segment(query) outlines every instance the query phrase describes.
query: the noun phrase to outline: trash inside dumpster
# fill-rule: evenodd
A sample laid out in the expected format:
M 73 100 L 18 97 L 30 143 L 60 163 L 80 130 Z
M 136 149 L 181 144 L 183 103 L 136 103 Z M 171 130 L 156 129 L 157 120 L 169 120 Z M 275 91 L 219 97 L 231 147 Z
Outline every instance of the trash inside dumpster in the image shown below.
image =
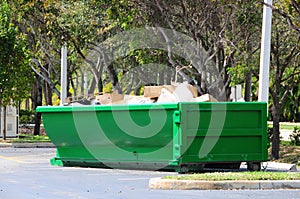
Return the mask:
M 37 112 L 41 112 L 45 129 L 47 134 L 56 147 L 57 154 L 51 161 L 51 165 L 121 168 L 132 169 L 168 169 L 183 172 L 201 170 L 207 165 L 238 165 L 242 162 L 247 162 L 253 170 L 258 170 L 260 162 L 267 160 L 267 120 L 266 103 L 262 102 L 175 102 L 171 103 L 132 104 L 73 106 L 42 106 L 37 108 Z

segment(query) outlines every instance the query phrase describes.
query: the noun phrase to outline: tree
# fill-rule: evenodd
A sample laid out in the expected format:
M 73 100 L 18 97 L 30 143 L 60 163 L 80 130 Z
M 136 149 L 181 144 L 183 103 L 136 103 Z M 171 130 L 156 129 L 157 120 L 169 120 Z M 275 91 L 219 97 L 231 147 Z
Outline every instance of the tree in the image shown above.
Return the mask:
M 290 30 L 284 22 L 278 17 L 273 19 L 273 34 L 271 48 L 271 72 L 270 76 L 273 77 L 270 81 L 271 107 L 271 114 L 273 121 L 273 127 L 272 150 L 272 159 L 279 159 L 279 144 L 280 142 L 279 125 L 281 113 L 291 94 L 297 95 L 297 93 L 292 93 L 295 87 L 299 86 L 300 68 L 299 64 L 300 60 L 300 45 L 299 41 L 300 37 L 295 32 Z
M 271 6 L 273 10 L 284 18 L 288 24 L 291 29 L 295 31 L 300 35 L 300 26 L 298 22 L 299 22 L 300 18 L 300 4 L 299 0 L 279 0 L 275 1 L 275 6 Z M 269 4 L 268 6 L 270 6 Z
M 273 12 L 273 21 L 272 30 L 271 51 L 270 74 L 270 87 L 269 91 L 270 95 L 270 107 L 271 117 L 273 121 L 272 148 L 271 159 L 279 159 L 280 143 L 280 122 L 282 119 L 283 113 L 292 112 L 296 117 L 299 111 L 298 103 L 299 105 L 299 93 L 296 89 L 299 87 L 300 69 L 299 62 L 300 48 L 299 44 L 300 34 L 299 20 L 300 18 L 299 1 L 291 0 L 292 1 L 280 0 L 276 0 L 272 6 Z M 291 107 L 291 111 L 286 109 Z
M 30 64 L 33 70 L 44 80 L 45 88 L 50 88 L 56 95 L 60 95 L 59 87 L 60 81 L 60 67 L 59 63 L 60 55 L 60 49 L 62 45 L 67 45 L 68 49 L 68 86 L 72 87 L 74 93 L 77 93 L 78 85 L 76 82 L 81 74 L 81 83 L 83 80 L 83 73 L 80 71 L 89 71 L 93 74 L 93 78 L 90 82 L 89 92 L 93 94 L 96 85 L 100 93 L 103 87 L 101 76 L 105 57 L 101 57 L 101 62 L 97 65 L 87 58 L 88 51 L 107 38 L 119 31 L 128 28 L 132 22 L 132 15 L 134 15 L 134 10 L 130 2 L 124 1 L 121 2 L 117 1 L 58 1 L 51 0 L 43 1 L 31 1 L 12 1 L 12 6 L 14 6 L 16 11 L 21 13 L 22 17 L 18 24 L 22 32 L 26 33 L 33 59 Z M 114 67 L 111 65 L 105 67 L 112 81 L 117 85 L 119 81 L 115 78 L 117 73 Z M 83 66 L 88 64 L 88 68 Z
M 12 24 L 11 11 L 5 0 L 1 5 L 0 16 L 0 95 L 0 107 L 3 106 L 4 108 L 4 114 L 6 111 L 6 106 L 11 105 L 11 104 L 16 105 L 19 101 L 28 96 L 30 87 L 31 78 L 32 70 L 28 67 L 29 59 L 29 54 L 27 50 L 24 36 L 18 32 L 18 29 Z M 3 137 L 5 140 L 6 136 L 5 128 L 4 128 Z M 4 118 L 4 127 L 6 126 L 6 118 Z M 6 117 L 6 114 L 3 116 Z
M 175 31 L 181 32 L 191 37 L 198 46 L 204 48 L 209 55 L 206 61 L 214 62 L 214 65 L 205 65 L 189 60 L 185 63 L 173 57 L 173 52 L 169 53 L 167 59 L 174 68 L 179 65 L 192 64 L 194 70 L 184 71 L 189 82 L 196 78 L 196 85 L 200 94 L 211 92 L 223 101 L 229 100 L 230 88 L 229 88 L 231 80 L 238 82 L 230 77 L 229 70 L 234 67 L 247 65 L 247 67 L 242 67 L 245 74 L 253 72 L 255 64 L 253 57 L 257 55 L 247 56 L 249 54 L 257 54 L 259 44 L 258 40 L 260 27 L 260 21 L 261 5 L 258 0 L 238 1 L 199 1 L 201 0 L 192 1 L 178 0 L 180 1 L 162 0 L 157 0 L 153 1 L 141 1 L 140 9 L 148 15 L 149 22 L 152 26 L 168 28 Z M 212 70 L 216 70 L 214 74 L 206 75 Z M 196 57 L 201 57 L 201 53 L 197 52 Z M 211 79 L 215 79 L 213 85 Z

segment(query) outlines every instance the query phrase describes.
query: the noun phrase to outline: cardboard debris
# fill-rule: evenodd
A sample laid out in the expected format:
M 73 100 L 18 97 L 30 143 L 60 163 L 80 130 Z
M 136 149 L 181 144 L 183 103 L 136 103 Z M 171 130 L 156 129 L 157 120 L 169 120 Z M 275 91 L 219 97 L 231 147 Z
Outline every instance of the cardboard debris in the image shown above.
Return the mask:
M 188 87 L 188 88 L 192 93 L 194 98 L 195 96 L 195 99 L 198 95 L 198 93 L 197 88 L 196 88 L 193 86 L 189 84 Z
M 188 102 L 193 101 L 193 94 L 189 88 L 189 84 L 186 82 L 179 84 L 176 88 L 174 92 L 174 94 L 178 100 L 178 101 L 183 102 Z
M 176 87 L 177 86 L 171 85 L 163 85 L 163 88 L 167 89 L 169 92 L 173 93 L 175 91 Z
M 145 86 L 144 89 L 144 97 L 155 98 L 159 97 L 159 96 L 161 92 L 161 88 L 162 90 L 163 86 Z
M 186 81 L 182 83 L 172 83 L 173 88 L 174 86 L 174 90 L 178 87 L 183 87 L 185 90 L 186 88 L 192 93 L 193 97 L 197 97 L 198 96 L 198 92 L 196 88 L 190 84 L 189 85 L 187 81 Z
M 102 105 L 111 104 L 123 104 L 124 102 L 124 95 L 120 94 L 112 93 L 111 94 L 107 94 L 97 95 L 95 100 L 96 102 L 94 103 Z
M 178 102 L 217 102 L 217 100 L 212 96 L 208 94 L 205 94 L 198 97 L 198 93 L 196 88 L 186 82 L 181 83 L 177 83 L 172 85 L 154 86 L 145 86 L 144 92 L 144 96 L 126 95 L 115 93 L 107 93 L 95 96 L 95 98 L 90 98 L 89 104 L 96 105 L 101 105 L 124 104 L 147 104 L 155 102 L 161 103 Z M 80 101 L 74 101 L 71 104 L 69 101 L 68 105 L 77 105 L 84 104 Z
M 198 93 L 196 88 L 186 82 L 182 82 L 184 83 L 178 83 L 174 85 L 164 85 L 161 91 L 161 93 L 157 101 L 158 102 L 190 102 L 195 101 L 195 97 L 197 97 Z
M 157 101 L 158 103 L 171 102 L 178 102 L 179 100 L 175 95 L 165 88 L 162 88 L 160 96 L 159 96 Z
M 171 93 L 177 92 L 176 94 L 179 98 L 183 98 L 181 97 L 180 96 L 184 95 L 183 93 L 184 91 L 186 95 L 188 89 L 192 94 L 193 97 L 197 97 L 198 96 L 198 92 L 196 88 L 186 82 L 182 82 L 184 83 L 177 83 L 173 85 L 154 86 L 145 86 L 144 89 L 144 97 L 154 98 L 158 98 L 161 94 L 163 88 L 167 90 Z M 182 97 L 184 98 L 186 97 Z
M 127 104 L 141 104 L 152 103 L 155 101 L 151 99 L 152 98 L 142 96 L 126 95 L 124 97 L 124 103 Z
M 89 105 L 93 104 L 92 101 L 93 99 L 94 101 L 94 98 L 90 96 L 87 98 L 83 97 L 85 96 L 81 96 L 79 97 L 69 97 L 65 98 L 65 101 L 64 106 L 70 106 L 85 105 Z
M 202 95 L 198 97 L 196 97 L 194 101 L 197 102 L 217 102 L 218 100 L 213 97 L 213 96 L 209 94 L 205 94 L 203 95 Z

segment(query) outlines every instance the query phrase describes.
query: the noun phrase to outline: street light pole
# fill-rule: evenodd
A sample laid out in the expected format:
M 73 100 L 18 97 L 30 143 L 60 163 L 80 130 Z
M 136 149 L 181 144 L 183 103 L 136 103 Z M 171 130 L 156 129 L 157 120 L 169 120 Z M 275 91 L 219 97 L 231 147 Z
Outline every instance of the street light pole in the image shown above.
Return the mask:
M 65 104 L 67 95 L 67 49 L 65 45 L 63 45 L 61 49 L 61 85 L 60 100 L 60 104 L 61 106 Z
M 267 102 L 268 104 L 269 88 L 269 80 L 270 60 L 270 56 L 271 36 L 271 32 L 272 12 L 272 7 L 271 9 L 272 4 L 272 0 L 264 0 L 263 16 L 262 27 L 261 49 L 260 60 L 260 67 L 259 82 L 259 86 L 258 101 L 263 102 Z

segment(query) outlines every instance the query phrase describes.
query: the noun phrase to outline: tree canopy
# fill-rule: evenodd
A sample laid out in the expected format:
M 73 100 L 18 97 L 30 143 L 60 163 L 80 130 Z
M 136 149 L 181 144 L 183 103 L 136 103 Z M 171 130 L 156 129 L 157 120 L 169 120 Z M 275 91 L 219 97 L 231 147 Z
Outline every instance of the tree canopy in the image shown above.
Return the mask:
M 14 26 L 12 22 L 11 11 L 7 3 L 5 1 L 1 4 L 0 17 L 0 101 L 3 106 L 18 102 L 28 96 L 32 85 L 31 81 L 33 78 L 33 74 L 32 70 L 28 67 L 29 59 L 30 55 L 26 45 L 26 41 L 24 36 L 18 32 L 18 28 Z

